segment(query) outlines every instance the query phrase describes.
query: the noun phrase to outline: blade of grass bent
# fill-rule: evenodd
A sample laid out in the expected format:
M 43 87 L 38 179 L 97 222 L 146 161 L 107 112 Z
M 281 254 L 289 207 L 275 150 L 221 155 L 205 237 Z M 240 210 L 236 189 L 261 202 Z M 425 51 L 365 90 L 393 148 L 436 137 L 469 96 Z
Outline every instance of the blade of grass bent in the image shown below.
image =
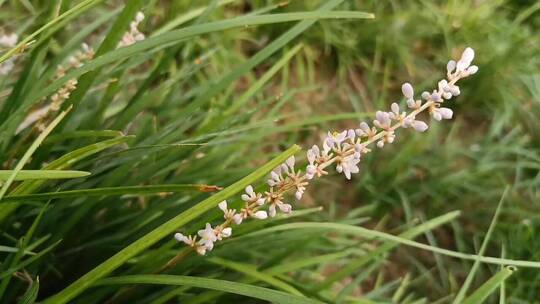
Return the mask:
M 482 244 L 478 253 L 479 256 L 483 256 L 484 253 L 491 238 L 492 233 L 497 223 L 499 216 L 501 208 L 505 200 L 507 194 L 509 189 L 508 185 L 505 189 L 499 202 L 492 220 Z M 476 260 L 474 263 L 466 278 L 466 279 L 458 293 L 454 299 L 453 304 L 458 304 L 462 302 L 478 269 L 480 265 L 480 261 Z
M 292 229 L 318 229 L 326 231 L 340 231 L 346 233 L 356 234 L 364 237 L 373 238 L 377 238 L 389 241 L 396 244 L 401 244 L 460 259 L 478 261 L 485 263 L 499 265 L 510 265 L 519 267 L 536 268 L 540 268 L 540 261 L 533 261 L 506 259 L 491 257 L 480 256 L 473 254 L 463 253 L 436 247 L 421 243 L 402 237 L 382 232 L 361 227 L 344 224 L 334 223 L 313 223 L 306 222 L 300 223 L 286 224 L 261 230 L 251 234 L 251 236 L 278 231 L 284 231 Z M 459 215 L 459 212 L 450 212 L 455 216 Z
M 209 262 L 219 265 L 244 274 L 259 281 L 261 281 L 289 293 L 300 296 L 304 295 L 297 289 L 283 281 L 274 277 L 273 275 L 259 271 L 255 266 L 247 264 L 235 262 L 216 257 L 214 257 L 209 259 Z
M 128 246 L 121 250 L 67 287 L 55 295 L 47 299 L 44 303 L 66 303 L 88 288 L 97 280 L 104 277 L 123 264 L 129 259 L 154 244 L 192 220 L 218 205 L 222 201 L 242 190 L 250 184 L 261 178 L 280 164 L 293 154 L 300 150 L 299 146 L 295 145 L 290 148 L 269 162 L 259 168 L 252 173 L 216 194 L 176 216 L 153 230 Z
M 473 304 L 482 303 L 507 279 L 517 270 L 513 267 L 505 267 L 487 281 L 482 285 L 474 292 L 461 303 L 465 304 Z
M 102 280 L 98 282 L 99 285 L 122 284 L 152 284 L 175 285 L 179 285 L 210 289 L 223 291 L 255 298 L 275 303 L 290 304 L 288 303 L 305 304 L 321 303 L 321 302 L 304 297 L 253 285 L 223 280 L 198 277 L 167 275 L 133 275 L 129 276 L 114 277 Z
M 111 139 L 95 143 L 73 151 L 66 154 L 44 167 L 43 170 L 59 170 L 67 168 L 84 159 L 90 156 L 100 152 L 106 149 L 119 144 L 124 143 L 132 137 L 126 136 Z M 30 180 L 22 183 L 9 194 L 11 195 L 28 194 L 40 188 L 46 180 Z M 0 223 L 14 211 L 16 210 L 19 204 L 17 203 L 8 203 L 3 205 L 0 211 Z
M 60 122 L 66 115 L 69 110 L 68 111 L 64 111 L 59 114 L 40 134 L 28 149 L 22 157 L 9 177 L 3 186 L 0 191 L 0 201 L 7 191 L 16 177 L 18 173 L 23 167 L 37 149 L 39 146 L 48 135 Z

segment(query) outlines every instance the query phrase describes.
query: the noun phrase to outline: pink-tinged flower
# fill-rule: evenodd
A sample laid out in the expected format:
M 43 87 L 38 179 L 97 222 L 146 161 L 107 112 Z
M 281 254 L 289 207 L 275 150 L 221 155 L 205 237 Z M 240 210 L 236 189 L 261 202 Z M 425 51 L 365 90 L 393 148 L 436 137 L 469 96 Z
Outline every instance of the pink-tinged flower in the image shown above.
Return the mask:
M 217 239 L 216 233 L 212 227 L 209 223 L 207 223 L 204 229 L 198 231 L 198 234 L 200 238 L 198 244 L 205 247 L 207 251 L 211 251 L 213 248 L 214 243 Z
M 241 199 L 245 202 L 249 204 L 255 203 L 258 207 L 264 204 L 265 200 L 260 193 L 256 193 L 251 185 L 248 185 L 245 189 L 246 194 L 242 194 Z

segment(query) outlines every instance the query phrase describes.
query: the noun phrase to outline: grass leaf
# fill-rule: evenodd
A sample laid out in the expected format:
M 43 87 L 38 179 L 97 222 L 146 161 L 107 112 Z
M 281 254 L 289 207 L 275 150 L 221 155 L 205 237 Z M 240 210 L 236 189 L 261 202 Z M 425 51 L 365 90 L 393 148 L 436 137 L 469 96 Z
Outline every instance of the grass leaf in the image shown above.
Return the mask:
M 216 290 L 242 295 L 275 303 L 280 303 L 287 304 L 291 303 L 300 304 L 306 304 L 321 303 L 321 302 L 304 297 L 257 286 L 216 279 L 186 276 L 162 275 L 135 275 L 131 276 L 115 277 L 102 280 L 96 283 L 100 285 L 123 284 L 151 284 L 174 285 L 179 285 Z
M 136 255 L 168 235 L 172 235 L 173 232 L 192 220 L 215 207 L 222 201 L 239 192 L 252 183 L 261 178 L 292 155 L 300 150 L 300 147 L 295 145 L 290 148 L 269 162 L 259 168 L 252 173 L 216 194 L 192 207 L 161 225 L 137 240 L 108 259 L 55 295 L 47 299 L 44 303 L 65 303 L 69 301 L 93 284 L 97 280 L 104 277 L 127 261 L 127 260 Z
M 483 303 L 498 287 L 516 271 L 515 267 L 509 266 L 502 269 L 483 284 L 461 303 L 465 304 L 474 304 Z

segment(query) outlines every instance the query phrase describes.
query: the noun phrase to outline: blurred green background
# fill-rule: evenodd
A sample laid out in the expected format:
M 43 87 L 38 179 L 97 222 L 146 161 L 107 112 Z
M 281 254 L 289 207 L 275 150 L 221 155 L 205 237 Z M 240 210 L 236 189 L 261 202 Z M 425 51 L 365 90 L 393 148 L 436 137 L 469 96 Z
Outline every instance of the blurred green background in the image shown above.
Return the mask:
M 294 217 L 243 225 L 231 240 L 218 245 L 208 258 L 191 255 L 169 273 L 216 278 L 271 287 L 272 283 L 235 268 L 237 262 L 261 270 L 322 256 L 320 262 L 274 275 L 308 295 L 333 303 L 451 303 L 474 263 L 402 246 L 373 257 L 359 267 L 349 267 L 380 245 L 380 241 L 331 233 L 291 231 L 250 238 L 248 234 L 264 227 L 300 220 L 318 222 L 330 221 L 363 226 L 395 234 L 453 210 L 462 210 L 461 216 L 452 223 L 422 234 L 417 241 L 466 253 L 478 252 L 505 186 L 511 187 L 485 255 L 540 262 L 540 3 L 536 1 L 344 1 L 336 9 L 374 13 L 375 19 L 321 20 L 252 67 L 247 63 L 295 24 L 288 22 L 221 31 L 154 48 L 102 68 L 88 91 L 81 95 L 69 118 L 35 154 L 26 169 L 37 169 L 67 153 L 106 139 L 75 132 L 83 130 L 118 130 L 135 138 L 120 137 L 119 144 L 79 162 L 71 168 L 93 172 L 88 178 L 42 184 L 35 192 L 135 185 L 182 184 L 205 184 L 221 186 L 230 185 L 296 142 L 306 149 L 321 140 L 328 130 L 355 128 L 361 120 L 372 121 L 375 110 L 388 110 L 391 102 L 403 102 L 400 90 L 402 82 L 411 82 L 417 91 L 432 89 L 445 76 L 447 60 L 458 58 L 465 47 L 475 48 L 479 73 L 460 82 L 462 94 L 448 103 L 454 112 L 453 120 L 430 124 L 429 131 L 419 134 L 404 129 L 398 132 L 396 142 L 363 158 L 360 172 L 350 182 L 335 173 L 311 186 L 295 210 L 306 209 Z M 44 255 L 24 268 L 7 284 L 5 303 L 16 301 L 28 286 L 21 273 L 40 277 L 39 300 L 50 296 L 144 234 L 210 195 L 196 192 L 143 197 L 138 195 L 54 199 L 44 214 L 31 242 L 38 251 L 63 240 Z M 66 23 L 47 40 L 18 57 L 15 73 L 0 79 L 0 103 L 3 113 L 12 115 L 18 106 L 6 112 L 6 100 L 32 60 L 38 67 L 30 75 L 41 84 L 21 92 L 18 101 L 30 100 L 29 94 L 51 83 L 53 70 L 84 41 L 97 48 L 124 2 L 107 0 Z M 146 17 L 140 29 L 150 38 L 172 20 L 186 21 L 176 25 L 182 27 L 249 14 L 313 11 L 321 5 L 321 1 L 217 1 L 193 16 L 188 14 L 208 5 L 207 1 L 151 1 L 140 6 Z M 158 303 L 208 303 L 257 302 L 248 298 L 188 287 L 144 286 L 127 293 L 117 285 L 90 288 L 77 299 L 77 303 L 119 302 Z M 54 9 L 67 10 L 81 1 L 0 1 L 0 27 L 5 33 L 16 32 L 22 37 L 41 26 Z M 29 201 L 2 215 L 0 244 L 15 248 L 45 203 Z M 172 241 L 171 237 L 125 263 L 115 274 L 151 273 L 184 247 Z M 540 297 L 540 271 L 521 267 L 506 283 L 506 303 L 536 303 Z M 2 169 L 12 168 L 36 135 L 29 130 L 2 143 Z M 471 285 L 477 288 L 496 272 L 499 267 L 481 265 Z M 217 210 L 188 224 L 182 231 L 193 232 L 221 216 Z M 12 253 L 0 252 L 5 259 L 0 266 L 6 272 Z M 264 78 L 273 68 L 278 68 L 269 79 Z M 488 300 L 498 304 L 497 294 Z

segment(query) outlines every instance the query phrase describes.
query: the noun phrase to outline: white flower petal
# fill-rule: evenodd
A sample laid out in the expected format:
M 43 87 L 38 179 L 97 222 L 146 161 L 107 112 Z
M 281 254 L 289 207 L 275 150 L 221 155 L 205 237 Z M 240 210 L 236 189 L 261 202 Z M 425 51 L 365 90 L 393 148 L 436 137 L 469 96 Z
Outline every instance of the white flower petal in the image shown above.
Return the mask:
M 413 99 L 414 95 L 414 91 L 412 85 L 409 83 L 404 83 L 402 86 L 402 92 L 404 96 L 408 99 Z
M 453 111 L 451 109 L 447 108 L 439 108 L 438 111 L 441 115 L 443 119 L 451 119 L 453 115 Z
M 253 216 L 254 218 L 264 220 L 262 219 L 266 219 L 268 216 L 267 212 L 262 210 L 255 212 L 255 214 Z
M 423 132 L 427 130 L 428 128 L 428 126 L 425 122 L 416 120 L 412 122 L 412 126 L 415 130 L 419 132 Z
M 449 74 L 453 72 L 455 70 L 456 66 L 456 62 L 454 60 L 450 60 L 449 62 L 448 60 L 447 67 L 447 71 Z
M 219 210 L 220 208 L 223 212 L 227 212 L 227 207 L 228 209 L 227 202 L 226 200 L 223 201 L 218 204 Z
M 221 231 L 221 235 L 224 237 L 230 237 L 232 234 L 232 228 L 230 227 L 226 227 L 228 228 L 225 228 Z

